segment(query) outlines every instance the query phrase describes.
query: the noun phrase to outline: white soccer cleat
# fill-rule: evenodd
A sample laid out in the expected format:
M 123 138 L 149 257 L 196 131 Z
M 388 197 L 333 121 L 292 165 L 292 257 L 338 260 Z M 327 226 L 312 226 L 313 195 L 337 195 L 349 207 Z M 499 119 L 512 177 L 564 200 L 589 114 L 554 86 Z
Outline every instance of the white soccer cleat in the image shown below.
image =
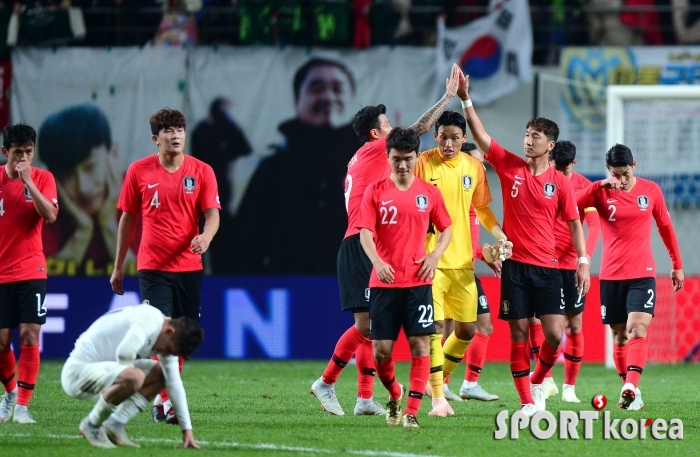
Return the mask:
M 531 393 L 534 403 L 534 404 L 538 411 L 546 411 L 546 404 L 544 395 L 544 391 L 543 384 L 531 384 Z
M 106 433 L 109 439 L 115 444 L 119 446 L 134 447 L 139 449 L 140 445 L 134 442 L 129 439 L 125 429 L 125 425 L 118 422 L 110 418 L 103 424 Z
M 334 389 L 334 384 L 328 385 L 323 382 L 322 378 L 318 378 L 312 385 L 310 391 L 320 402 L 324 410 L 333 415 L 343 416 L 344 412 L 337 399 L 336 393 Z
M 522 406 L 521 411 L 528 417 L 532 417 L 536 413 L 539 411 L 535 405 L 533 404 L 527 404 Z
M 562 390 L 562 401 L 567 402 L 576 403 L 580 403 L 580 401 L 577 397 L 575 391 L 575 386 L 573 385 L 564 384 Z
M 635 398 L 628 408 L 629 411 L 638 411 L 644 409 L 644 402 L 643 402 L 639 388 L 635 388 Z
M 618 406 L 623 409 L 628 409 L 634 401 L 636 396 L 635 387 L 630 383 L 625 383 L 622 388 L 619 401 Z
M 449 389 L 448 384 L 443 384 L 443 390 L 445 399 L 449 401 L 453 401 L 462 402 L 462 398 L 458 395 L 454 393 Z
M 477 384 L 476 386 L 467 388 L 463 386 L 460 390 L 460 397 L 465 400 L 471 400 L 471 399 L 483 401 L 494 401 L 499 399 L 499 396 L 491 394 L 484 390 L 481 386 Z
M 0 402 L 0 422 L 5 422 L 9 421 L 12 416 L 13 411 L 17 401 L 17 390 L 16 387 L 13 391 L 4 393 Z
M 452 408 L 444 397 L 437 398 L 432 398 L 432 410 L 428 414 L 428 416 L 437 417 L 441 417 L 454 416 L 454 412 Z
M 359 401 L 363 399 L 358 398 L 357 402 L 352 413 L 356 416 L 369 415 L 385 415 L 386 411 L 377 401 L 363 402 Z
M 544 379 L 542 384 L 544 397 L 545 400 L 557 395 L 559 392 L 558 388 L 552 377 L 548 377 Z
M 79 428 L 79 434 L 88 440 L 91 445 L 95 447 L 109 449 L 118 447 L 110 441 L 103 426 L 95 427 L 89 423 L 87 416 L 81 422 Z
M 23 405 L 15 405 L 13 417 L 13 422 L 20 424 L 35 424 L 36 422 L 32 416 L 27 409 L 27 407 Z

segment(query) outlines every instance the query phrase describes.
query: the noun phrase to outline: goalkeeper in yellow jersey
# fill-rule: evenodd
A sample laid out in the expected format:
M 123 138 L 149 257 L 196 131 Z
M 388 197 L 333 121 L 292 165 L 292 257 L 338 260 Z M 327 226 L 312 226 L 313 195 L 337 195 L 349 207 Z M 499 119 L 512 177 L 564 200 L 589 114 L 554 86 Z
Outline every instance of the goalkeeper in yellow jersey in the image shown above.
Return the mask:
M 467 139 L 465 118 L 457 112 L 445 111 L 435 125 L 435 138 L 439 147 L 425 151 L 420 155 L 415 171 L 416 176 L 438 187 L 442 194 L 448 211 L 453 221 L 451 242 L 441 258 L 433 280 L 434 319 L 437 332 L 430 336 L 431 370 L 429 382 L 432 395 L 432 410 L 428 415 L 444 417 L 455 414 L 443 395 L 443 378 L 449 376 L 460 362 L 470 341 L 474 337 L 478 297 L 475 280 L 470 225 L 470 205 L 474 207 L 481 222 L 497 239 L 497 249 L 485 249 L 484 254 L 496 254 L 504 259 L 510 257 L 510 246 L 496 218 L 488 205 L 492 200 L 483 165 L 478 160 L 460 152 L 460 148 Z M 441 347 L 442 329 L 445 318 L 454 319 L 455 329 Z M 426 239 L 426 249 L 434 250 L 439 235 L 431 230 Z

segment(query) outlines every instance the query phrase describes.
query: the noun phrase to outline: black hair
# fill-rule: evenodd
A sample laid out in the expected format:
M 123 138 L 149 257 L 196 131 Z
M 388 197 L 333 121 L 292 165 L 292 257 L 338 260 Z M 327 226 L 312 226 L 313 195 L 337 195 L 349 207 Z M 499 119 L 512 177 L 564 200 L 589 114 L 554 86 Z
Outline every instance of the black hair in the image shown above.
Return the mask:
M 182 316 L 177 318 L 171 319 L 170 324 L 176 331 L 174 337 L 174 342 L 179 352 L 177 355 L 181 356 L 187 359 L 195 352 L 198 350 L 201 345 L 204 338 L 204 332 L 194 319 L 184 316 Z
M 83 104 L 66 108 L 53 114 L 46 119 L 40 128 L 38 137 L 39 143 L 38 152 L 42 161 L 46 164 L 50 171 L 58 175 L 70 175 L 77 166 L 89 157 L 93 148 L 104 144 L 109 152 L 112 145 L 112 138 L 109 124 L 105 115 L 98 107 L 88 104 Z
M 459 127 L 462 131 L 465 136 L 466 134 L 466 121 L 463 115 L 459 113 L 454 111 L 446 110 L 441 115 L 435 124 L 435 133 L 437 133 L 440 126 L 455 126 Z
M 531 128 L 544 133 L 548 140 L 556 142 L 558 138 L 559 133 L 559 129 L 557 124 L 553 121 L 549 119 L 541 117 L 536 117 L 531 119 L 530 119 L 526 125 L 526 129 Z
M 295 101 L 296 103 L 298 101 L 301 87 L 308 74 L 313 68 L 321 66 L 331 66 L 340 69 L 348 78 L 350 82 L 352 92 L 355 93 L 355 81 L 353 76 L 347 67 L 342 63 L 334 60 L 323 58 L 312 58 L 299 68 L 294 75 L 293 86 Z
M 366 106 L 362 108 L 356 113 L 352 126 L 355 133 L 363 143 L 369 141 L 370 131 L 375 128 L 379 128 L 380 121 L 379 116 L 386 113 L 386 107 L 382 104 L 374 106 Z
M 4 128 L 3 135 L 3 147 L 9 150 L 13 146 L 19 146 L 36 145 L 36 132 L 33 127 L 23 123 L 19 123 L 14 125 L 8 125 Z
M 565 168 L 575 161 L 576 153 L 576 146 L 570 141 L 564 140 L 556 142 L 554 148 L 550 152 L 550 159 L 554 161 L 557 168 Z
M 404 152 L 411 152 L 415 151 L 417 153 L 420 146 L 420 139 L 417 133 L 413 129 L 407 128 L 393 128 L 389 134 L 386 141 L 387 155 L 391 149 Z
M 618 143 L 611 147 L 606 154 L 606 165 L 613 167 L 623 167 L 628 165 L 631 166 L 634 160 L 631 150 L 627 146 Z
M 460 149 L 463 152 L 468 153 L 474 150 L 477 150 L 477 145 L 473 143 L 469 142 L 464 142 L 466 143 L 463 143 Z
M 151 127 L 151 131 L 153 135 L 157 136 L 161 130 L 169 128 L 186 128 L 186 120 L 184 114 L 178 110 L 171 109 L 166 107 L 158 111 L 151 116 L 149 122 Z

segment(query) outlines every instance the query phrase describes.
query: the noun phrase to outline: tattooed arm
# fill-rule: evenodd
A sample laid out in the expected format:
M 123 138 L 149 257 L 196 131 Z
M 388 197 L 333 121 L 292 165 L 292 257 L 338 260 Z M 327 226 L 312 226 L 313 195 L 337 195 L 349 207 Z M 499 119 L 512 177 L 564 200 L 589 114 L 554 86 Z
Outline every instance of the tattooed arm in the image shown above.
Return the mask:
M 456 94 L 459 87 L 459 81 L 462 73 L 458 65 L 454 64 L 452 68 L 450 77 L 446 83 L 446 93 L 434 106 L 427 111 L 413 124 L 409 128 L 421 135 L 429 131 L 445 110 L 449 103 Z

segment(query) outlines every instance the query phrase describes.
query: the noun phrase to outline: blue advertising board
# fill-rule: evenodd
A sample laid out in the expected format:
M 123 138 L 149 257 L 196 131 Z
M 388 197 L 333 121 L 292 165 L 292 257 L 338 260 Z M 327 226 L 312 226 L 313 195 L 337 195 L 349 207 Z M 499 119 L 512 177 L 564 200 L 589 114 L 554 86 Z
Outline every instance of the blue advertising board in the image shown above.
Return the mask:
M 204 276 L 202 288 L 201 325 L 205 332 L 205 342 L 195 357 L 202 358 L 269 359 L 326 359 L 330 357 L 338 338 L 353 322 L 352 314 L 340 311 L 337 278 L 332 276 L 296 277 L 210 277 Z M 113 293 L 107 277 L 51 277 L 47 284 L 47 323 L 43 326 L 41 336 L 42 358 L 66 358 L 80 334 L 96 319 L 111 309 L 140 303 L 137 277 L 126 277 L 124 285 L 126 295 L 118 296 Z

